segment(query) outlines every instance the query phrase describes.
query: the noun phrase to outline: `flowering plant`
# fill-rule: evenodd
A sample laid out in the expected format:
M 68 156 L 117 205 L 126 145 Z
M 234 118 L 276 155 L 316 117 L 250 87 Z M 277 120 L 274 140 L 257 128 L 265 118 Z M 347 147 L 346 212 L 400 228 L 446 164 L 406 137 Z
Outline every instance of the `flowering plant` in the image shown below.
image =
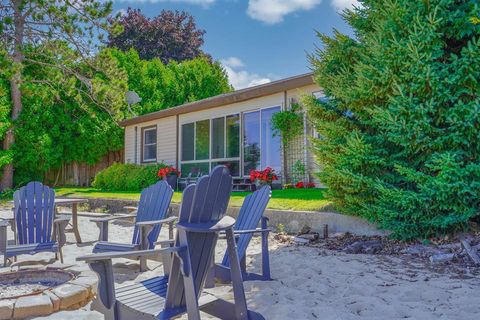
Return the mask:
M 284 184 L 283 188 L 286 189 L 293 189 L 294 187 L 294 185 L 289 183 L 290 184 Z
M 296 183 L 295 187 L 298 188 L 304 188 L 305 187 L 304 182 L 300 181 Z
M 308 184 L 307 182 L 306 188 L 315 188 L 315 183 L 311 182 L 309 182 Z
M 268 167 L 263 170 L 259 171 L 260 170 L 251 170 L 250 173 L 250 178 L 251 182 L 255 182 L 253 181 L 258 180 L 262 183 L 266 183 L 271 184 L 273 180 L 274 181 L 279 179 L 278 178 L 274 170 L 270 167 Z
M 181 172 L 174 167 L 172 166 L 168 166 L 158 170 L 157 176 L 161 179 L 163 179 L 171 175 L 180 176 Z

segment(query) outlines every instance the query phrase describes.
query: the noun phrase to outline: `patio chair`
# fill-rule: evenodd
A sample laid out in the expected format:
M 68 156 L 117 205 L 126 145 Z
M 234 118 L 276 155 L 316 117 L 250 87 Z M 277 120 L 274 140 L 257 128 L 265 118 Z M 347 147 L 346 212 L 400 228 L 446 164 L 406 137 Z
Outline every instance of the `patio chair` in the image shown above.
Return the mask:
M 234 219 L 225 215 L 231 191 L 232 179 L 226 167 L 217 166 L 209 176 L 200 177 L 197 185 L 190 185 L 184 190 L 177 229 L 177 233 L 174 246 L 160 249 L 133 251 L 126 253 L 105 253 L 81 257 L 77 259 L 89 263 L 91 269 L 99 275 L 99 284 L 95 308 L 103 313 L 107 319 L 172 319 L 187 313 L 190 320 L 200 320 L 200 310 L 221 319 L 265 319 L 258 313 L 248 310 L 246 302 L 240 267 L 233 232 Z M 151 278 L 140 282 L 115 289 L 112 265 L 112 259 L 128 255 L 133 257 L 154 255 L 155 254 L 165 256 L 173 255 L 173 260 L 168 274 Z M 202 291 L 220 231 L 225 231 L 230 255 L 234 303 L 219 299 L 211 294 Z
M 136 213 L 111 217 L 91 219 L 91 221 L 96 223 L 100 230 L 99 236 L 99 240 L 93 248 L 93 253 L 112 252 L 123 252 L 135 250 L 145 250 L 154 248 L 154 244 L 157 240 L 163 224 L 168 224 L 170 239 L 173 239 L 173 224 L 176 219 L 174 216 L 167 217 L 168 211 L 173 194 L 173 190 L 169 185 L 166 180 L 162 180 L 142 191 L 138 207 Z M 132 242 L 128 244 L 124 243 L 110 242 L 108 239 L 108 227 L 110 221 L 119 220 L 130 220 L 135 219 Z M 147 270 L 146 258 L 142 257 L 140 260 L 140 270 L 143 271 Z
M 271 196 L 271 187 L 267 185 L 251 194 L 246 197 L 240 210 L 234 228 L 234 233 L 236 237 L 238 254 L 241 264 L 242 276 L 244 281 L 255 280 L 271 280 L 270 273 L 270 268 L 268 246 L 268 237 L 270 230 L 268 227 L 268 218 L 263 215 Z M 262 274 L 250 273 L 246 272 L 246 251 L 251 239 L 254 234 L 261 234 L 262 240 Z M 207 287 L 214 287 L 214 278 L 222 282 L 231 282 L 231 272 L 230 268 L 231 261 L 227 250 L 220 265 L 213 263 L 207 281 Z M 261 223 L 261 228 L 256 227 Z
M 188 185 L 196 183 L 198 179 L 202 176 L 202 174 L 199 169 L 192 169 L 192 171 L 188 173 L 187 177 L 179 178 L 177 184 L 179 189 L 182 190 L 188 186 Z
M 4 256 L 4 267 L 8 260 L 22 254 L 29 254 L 31 255 L 42 252 L 51 252 L 55 253 L 55 258 L 63 262 L 62 248 L 66 241 L 65 230 L 69 220 L 68 216 L 55 218 L 55 210 L 54 206 L 55 196 L 55 191 L 39 182 L 30 182 L 26 186 L 22 187 L 14 193 L 14 213 L 15 245 L 8 245 L 7 234 L 7 227 L 11 224 L 7 221 L 0 222 L 0 251 Z

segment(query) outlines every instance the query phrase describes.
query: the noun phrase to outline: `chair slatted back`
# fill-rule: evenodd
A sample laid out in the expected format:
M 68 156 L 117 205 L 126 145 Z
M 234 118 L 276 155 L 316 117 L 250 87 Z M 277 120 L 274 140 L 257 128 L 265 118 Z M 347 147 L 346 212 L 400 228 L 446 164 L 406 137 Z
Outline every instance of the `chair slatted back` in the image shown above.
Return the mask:
M 142 190 L 138 208 L 136 221 L 138 222 L 160 220 L 166 218 L 172 197 L 174 192 L 166 180 L 162 180 Z M 154 249 L 154 244 L 157 240 L 160 232 L 161 226 L 159 225 L 155 225 L 150 233 L 148 237 L 149 243 L 149 249 Z M 134 229 L 132 244 L 138 244 L 141 242 L 139 229 L 137 225 Z
M 22 187 L 14 193 L 14 216 L 16 221 L 17 235 L 17 240 L 18 244 L 30 244 L 51 242 L 52 238 L 53 221 L 55 215 L 54 208 L 55 194 L 54 190 L 46 186 L 39 182 L 29 182 L 26 186 Z
M 271 197 L 271 190 L 270 186 L 266 185 L 246 197 L 240 210 L 235 225 L 234 230 L 252 230 L 256 229 L 261 219 Z M 246 234 L 241 234 L 238 239 L 237 244 L 238 255 L 240 260 L 245 257 L 248 245 L 253 235 L 251 232 Z M 230 260 L 227 252 L 226 251 L 221 265 L 228 267 L 230 266 Z
M 232 179 L 228 169 L 224 166 L 216 166 L 209 175 L 201 177 L 196 185 L 190 185 L 184 190 L 179 218 L 179 222 L 200 223 L 219 221 L 226 213 L 232 187 Z M 214 233 L 187 233 L 187 239 L 188 247 L 191 259 L 191 264 L 193 272 L 195 292 L 200 295 L 202 291 L 208 271 L 210 267 L 218 235 Z M 182 307 L 186 305 L 183 280 L 180 270 L 180 261 L 176 256 L 172 263 L 167 293 L 166 308 L 173 308 Z M 177 232 L 176 244 L 179 245 L 179 237 Z

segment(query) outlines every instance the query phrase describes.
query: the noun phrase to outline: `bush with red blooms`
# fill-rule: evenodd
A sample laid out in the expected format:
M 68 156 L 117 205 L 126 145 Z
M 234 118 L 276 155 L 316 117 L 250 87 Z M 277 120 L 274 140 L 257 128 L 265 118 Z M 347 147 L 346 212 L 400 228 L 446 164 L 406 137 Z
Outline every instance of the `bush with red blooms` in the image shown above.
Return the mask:
M 309 182 L 308 184 L 307 182 L 306 188 L 315 188 L 315 183 L 311 182 Z
M 296 183 L 295 187 L 298 188 L 304 188 L 305 187 L 304 182 L 300 181 Z
M 263 170 L 259 171 L 260 170 L 251 170 L 250 173 L 250 178 L 251 182 L 255 182 L 253 181 L 258 180 L 262 183 L 265 183 L 270 184 L 274 181 L 278 180 L 278 178 L 273 169 L 269 167 L 268 167 Z
M 175 168 L 176 167 L 171 166 L 167 166 L 158 170 L 157 176 L 161 179 L 163 179 L 167 177 L 168 176 L 173 175 L 180 176 L 180 171 Z

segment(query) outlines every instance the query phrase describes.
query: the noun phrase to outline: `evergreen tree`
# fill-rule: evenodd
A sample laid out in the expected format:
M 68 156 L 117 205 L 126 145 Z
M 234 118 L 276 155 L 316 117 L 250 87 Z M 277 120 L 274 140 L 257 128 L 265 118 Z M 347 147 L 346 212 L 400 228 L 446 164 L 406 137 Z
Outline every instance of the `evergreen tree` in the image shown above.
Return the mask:
M 322 138 L 314 140 L 316 156 L 321 168 L 318 176 L 327 186 L 337 205 L 345 212 L 363 216 L 379 223 L 382 227 L 393 230 L 395 236 L 404 239 L 433 236 L 465 228 L 470 220 L 480 215 L 480 70 L 480 8 L 477 0 L 363 0 L 360 8 L 344 12 L 343 17 L 355 32 L 355 39 L 335 31 L 334 36 L 318 35 L 324 47 L 310 57 L 317 81 L 328 97 L 327 102 L 306 98 L 310 117 Z

